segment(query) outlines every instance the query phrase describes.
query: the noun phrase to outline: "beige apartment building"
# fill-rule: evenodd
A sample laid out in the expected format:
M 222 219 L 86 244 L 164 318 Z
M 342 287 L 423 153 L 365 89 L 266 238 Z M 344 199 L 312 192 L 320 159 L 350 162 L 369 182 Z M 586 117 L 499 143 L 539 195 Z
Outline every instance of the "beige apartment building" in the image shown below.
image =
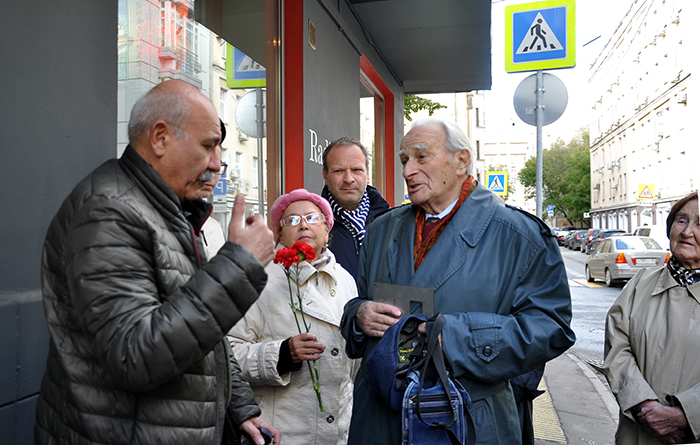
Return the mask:
M 663 225 L 671 207 L 676 200 L 698 189 L 700 152 L 697 148 L 698 135 L 697 76 L 691 72 L 696 65 L 697 5 L 695 0 L 636 0 L 591 68 L 589 81 L 593 121 L 590 125 L 591 193 L 591 227 L 596 228 L 616 228 L 631 232 L 637 227 L 647 225 Z

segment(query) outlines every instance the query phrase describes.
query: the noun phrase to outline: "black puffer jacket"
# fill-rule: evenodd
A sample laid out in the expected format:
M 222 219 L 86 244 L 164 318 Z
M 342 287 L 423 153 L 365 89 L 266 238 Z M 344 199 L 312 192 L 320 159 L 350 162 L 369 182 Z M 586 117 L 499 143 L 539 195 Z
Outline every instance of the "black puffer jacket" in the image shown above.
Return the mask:
M 228 241 L 217 256 L 202 267 L 202 247 L 195 234 L 211 210 L 202 200 L 181 204 L 172 190 L 130 146 L 121 159 L 106 162 L 78 184 L 59 210 L 48 230 L 42 260 L 42 293 L 51 341 L 47 366 L 38 403 L 35 442 L 53 444 L 215 444 L 220 441 L 225 409 L 230 402 L 239 422 L 260 413 L 249 387 L 233 374 L 230 351 L 223 337 L 259 296 L 268 279 L 262 265 L 247 249 Z

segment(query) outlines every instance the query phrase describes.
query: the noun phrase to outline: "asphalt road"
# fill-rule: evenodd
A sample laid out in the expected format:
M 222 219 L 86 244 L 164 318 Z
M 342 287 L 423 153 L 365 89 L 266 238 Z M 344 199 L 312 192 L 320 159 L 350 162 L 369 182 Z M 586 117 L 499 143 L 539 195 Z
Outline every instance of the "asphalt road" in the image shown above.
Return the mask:
M 605 319 L 608 310 L 619 294 L 623 285 L 610 288 L 605 287 L 604 282 L 587 283 L 584 273 L 585 262 L 589 255 L 579 252 L 560 247 L 561 252 L 566 268 L 571 291 L 573 315 L 572 320 L 572 326 L 577 338 L 575 345 L 569 351 L 583 361 L 591 363 L 602 363 L 604 347 Z

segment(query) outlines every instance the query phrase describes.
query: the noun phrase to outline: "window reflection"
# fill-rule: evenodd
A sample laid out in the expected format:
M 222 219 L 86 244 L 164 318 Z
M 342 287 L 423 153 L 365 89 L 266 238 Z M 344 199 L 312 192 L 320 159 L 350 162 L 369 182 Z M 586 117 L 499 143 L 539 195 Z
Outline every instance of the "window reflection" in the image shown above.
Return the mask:
M 227 129 L 227 137 L 222 146 L 222 160 L 230 165 L 227 172 L 220 180 L 222 185 L 210 199 L 215 207 L 213 215 L 223 227 L 227 227 L 234 197 L 238 192 L 246 196 L 247 215 L 266 210 L 266 165 L 267 145 L 265 123 L 266 94 L 265 41 L 265 1 L 253 0 L 247 3 L 247 11 L 241 11 L 240 2 L 225 2 L 218 4 L 219 10 L 206 9 L 214 2 L 151 0 L 119 0 L 118 47 L 118 127 L 117 155 L 121 155 L 128 143 L 127 128 L 131 108 L 136 100 L 158 83 L 170 79 L 180 79 L 197 87 L 212 101 Z M 247 129 L 238 118 L 252 121 L 256 126 L 256 131 Z M 251 94 L 255 96 L 253 101 L 238 102 Z M 200 22 L 205 22 L 218 29 L 218 34 Z M 253 56 L 246 54 L 247 48 Z

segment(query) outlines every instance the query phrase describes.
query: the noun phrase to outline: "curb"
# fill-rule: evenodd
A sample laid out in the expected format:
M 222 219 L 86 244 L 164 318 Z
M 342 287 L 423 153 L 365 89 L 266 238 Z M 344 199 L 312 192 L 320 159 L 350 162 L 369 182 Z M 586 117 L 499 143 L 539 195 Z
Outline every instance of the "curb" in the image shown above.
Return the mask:
M 577 364 L 601 398 L 604 403 L 606 408 L 617 425 L 619 418 L 619 407 L 614 397 L 610 391 L 600 380 L 587 364 L 586 364 L 573 354 L 565 353 L 569 358 Z

